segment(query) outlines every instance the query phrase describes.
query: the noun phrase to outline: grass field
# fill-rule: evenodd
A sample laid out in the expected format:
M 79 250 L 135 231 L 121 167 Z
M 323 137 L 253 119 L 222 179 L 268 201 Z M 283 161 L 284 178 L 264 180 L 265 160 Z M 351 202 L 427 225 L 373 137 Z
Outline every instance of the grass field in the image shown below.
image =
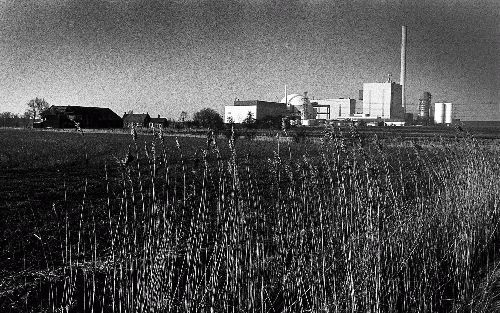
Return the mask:
M 498 293 L 497 273 L 499 236 L 500 164 L 497 141 L 477 139 L 464 133 L 447 133 L 446 140 L 424 136 L 416 143 L 415 136 L 374 135 L 351 129 L 326 131 L 319 140 L 279 141 L 273 137 L 265 141 L 241 139 L 236 140 L 146 135 L 0 130 L 0 312 L 15 312 L 412 312 L 491 311 Z

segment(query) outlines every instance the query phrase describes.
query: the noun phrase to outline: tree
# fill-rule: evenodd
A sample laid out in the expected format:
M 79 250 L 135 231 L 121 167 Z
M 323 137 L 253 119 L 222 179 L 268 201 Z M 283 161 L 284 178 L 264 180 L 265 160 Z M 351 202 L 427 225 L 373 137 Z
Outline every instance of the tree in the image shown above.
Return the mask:
M 28 107 L 28 111 L 30 112 L 34 122 L 38 114 L 39 116 L 41 112 L 42 112 L 49 108 L 49 104 L 43 99 L 36 97 L 36 98 L 29 101 L 27 105 Z
M 32 114 L 28 111 L 26 111 L 25 113 L 24 111 L 23 118 L 27 120 L 28 120 L 30 119 Z
M 256 120 L 253 116 L 252 112 L 249 111 L 246 117 L 243 121 L 242 124 L 243 124 L 247 127 L 245 128 L 253 128 L 255 125 Z
M 187 120 L 187 117 L 188 115 L 186 111 L 182 111 L 179 118 L 179 121 L 183 123 Z
M 243 124 L 252 124 L 256 121 L 255 120 L 251 111 L 250 110 L 247 114 L 246 118 L 243 120 Z
M 10 122 L 13 118 L 13 114 L 9 112 L 4 112 L 0 113 L 0 125 L 1 127 L 5 127 L 9 126 Z
M 222 128 L 224 123 L 223 124 L 223 119 L 219 113 L 218 113 L 214 110 L 210 108 L 205 108 L 197 112 L 193 115 L 193 121 L 200 126 L 216 130 Z

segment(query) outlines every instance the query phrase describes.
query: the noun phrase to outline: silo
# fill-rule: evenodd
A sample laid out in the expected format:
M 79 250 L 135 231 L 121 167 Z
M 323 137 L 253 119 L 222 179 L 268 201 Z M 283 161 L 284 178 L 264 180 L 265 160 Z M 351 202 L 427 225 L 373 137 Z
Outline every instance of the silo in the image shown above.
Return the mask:
M 452 103 L 444 103 L 444 123 L 447 124 L 451 124 L 452 122 Z
M 443 124 L 444 120 L 444 103 L 435 103 L 434 118 L 434 123 L 437 124 Z

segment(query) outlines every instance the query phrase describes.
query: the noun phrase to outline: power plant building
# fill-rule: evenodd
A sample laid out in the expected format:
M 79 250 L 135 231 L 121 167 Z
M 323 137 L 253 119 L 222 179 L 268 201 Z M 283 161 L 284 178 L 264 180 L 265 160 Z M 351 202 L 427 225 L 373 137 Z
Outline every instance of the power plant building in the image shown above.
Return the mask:
M 234 105 L 225 107 L 225 122 L 241 123 L 250 115 L 257 120 L 266 117 L 288 116 L 291 120 L 299 121 L 303 125 L 315 125 L 317 120 L 337 120 L 348 119 L 354 121 L 368 121 L 372 120 L 385 125 L 402 125 L 409 120 L 406 113 L 407 105 L 405 97 L 406 81 L 406 56 L 407 30 L 406 26 L 402 26 L 401 33 L 401 65 L 400 82 L 396 83 L 389 78 L 385 83 L 363 83 L 363 89 L 359 91 L 358 100 L 349 98 L 326 99 L 310 100 L 307 96 L 307 91 L 303 95 L 297 94 L 288 94 L 285 84 L 285 96 L 280 103 L 261 101 L 235 101 Z M 446 124 L 452 122 L 452 108 L 451 103 L 436 103 L 434 118 L 436 124 Z M 432 119 L 431 113 L 431 96 L 430 92 L 425 92 L 420 100 L 418 114 L 418 118 L 426 123 L 430 123 Z
M 331 120 L 338 119 L 343 119 L 348 118 L 354 115 L 356 106 L 356 100 L 348 98 L 340 98 L 338 99 L 321 99 L 312 101 L 312 105 L 316 112 L 316 118 L 319 119 Z
M 402 102 L 402 86 L 394 82 L 389 82 L 385 83 L 363 83 L 363 115 L 371 118 L 394 119 L 405 119 L 405 111 Z
M 242 101 L 236 100 L 233 105 L 225 106 L 225 114 L 224 121 L 227 123 L 243 123 L 248 117 L 251 113 L 252 118 L 256 120 L 262 119 L 266 117 L 273 117 L 286 116 L 288 113 L 287 108 L 285 103 L 280 103 L 255 100 Z

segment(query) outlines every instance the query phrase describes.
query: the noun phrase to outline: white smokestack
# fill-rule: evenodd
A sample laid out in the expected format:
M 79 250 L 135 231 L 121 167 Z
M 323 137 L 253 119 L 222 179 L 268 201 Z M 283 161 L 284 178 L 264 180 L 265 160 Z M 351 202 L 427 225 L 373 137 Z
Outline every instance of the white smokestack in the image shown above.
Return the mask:
M 401 68 L 400 79 L 400 83 L 402 87 L 402 107 L 406 109 L 405 89 L 406 69 L 406 26 L 402 26 L 401 50 Z
M 285 83 L 285 103 L 288 107 L 287 91 L 287 86 Z

